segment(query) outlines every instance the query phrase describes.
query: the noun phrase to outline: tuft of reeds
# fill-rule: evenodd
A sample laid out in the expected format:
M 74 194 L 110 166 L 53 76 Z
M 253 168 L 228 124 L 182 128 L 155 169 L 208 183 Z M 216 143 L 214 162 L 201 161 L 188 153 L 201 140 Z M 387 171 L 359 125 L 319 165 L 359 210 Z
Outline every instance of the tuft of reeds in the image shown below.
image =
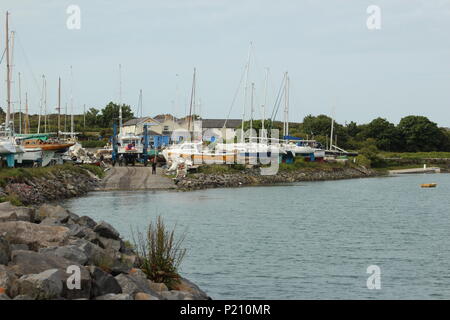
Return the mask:
M 175 236 L 175 226 L 172 230 L 168 230 L 161 216 L 158 216 L 155 223 L 150 223 L 145 234 L 138 231 L 135 236 L 133 231 L 133 238 L 135 250 L 138 258 L 140 268 L 147 276 L 151 280 L 158 283 L 165 283 L 169 289 L 179 282 L 180 277 L 178 273 L 178 269 L 186 253 L 186 249 L 182 248 L 182 244 L 185 238 L 185 234 L 177 238 Z

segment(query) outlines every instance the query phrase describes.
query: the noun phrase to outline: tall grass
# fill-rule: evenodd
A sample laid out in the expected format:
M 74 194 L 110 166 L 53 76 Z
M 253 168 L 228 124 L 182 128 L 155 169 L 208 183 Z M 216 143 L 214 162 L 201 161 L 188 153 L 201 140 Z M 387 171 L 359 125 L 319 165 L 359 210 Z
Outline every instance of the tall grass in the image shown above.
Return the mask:
M 141 268 L 149 279 L 158 283 L 165 283 L 169 289 L 179 282 L 179 278 L 178 269 L 186 253 L 186 249 L 182 248 L 182 244 L 185 238 L 184 234 L 176 240 L 175 235 L 175 228 L 169 231 L 159 215 L 155 223 L 151 222 L 148 227 L 146 234 L 137 231 L 137 238 L 133 235 L 133 240 L 139 263 L 140 270 Z
M 50 177 L 52 175 L 57 175 L 66 172 L 68 172 L 87 175 L 86 169 L 101 178 L 104 174 L 103 170 L 97 166 L 91 165 L 82 165 L 78 166 L 70 164 L 63 164 L 65 165 L 60 165 L 44 167 L 32 168 L 0 168 L 0 186 L 4 187 L 9 181 L 14 180 L 19 182 L 25 180 L 25 179 Z

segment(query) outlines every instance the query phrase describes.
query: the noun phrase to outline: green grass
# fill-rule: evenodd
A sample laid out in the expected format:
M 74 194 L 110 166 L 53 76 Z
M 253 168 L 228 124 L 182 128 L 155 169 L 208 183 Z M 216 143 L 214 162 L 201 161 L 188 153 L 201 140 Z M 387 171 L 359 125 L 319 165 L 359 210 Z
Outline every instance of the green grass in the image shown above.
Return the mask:
M 87 140 L 85 141 L 81 141 L 81 144 L 83 148 L 100 148 L 104 147 L 107 143 L 107 141 L 105 140 Z
M 450 152 L 406 152 L 402 153 L 394 152 L 381 152 L 379 155 L 384 158 L 394 158 L 411 159 L 415 159 L 434 158 L 450 158 Z
M 313 162 L 305 161 L 302 159 L 296 159 L 294 163 L 290 164 L 286 163 L 280 163 L 279 171 L 292 171 L 299 170 L 304 169 L 302 170 L 315 169 L 322 169 L 324 170 L 336 168 L 342 168 L 346 166 L 346 165 L 350 165 L 350 161 L 346 164 L 339 162 Z
M 226 164 L 214 164 L 210 165 L 199 166 L 198 170 L 199 173 L 210 174 L 218 174 L 235 173 L 239 172 L 245 169 L 245 165 L 233 164 L 228 165 Z
M 7 183 L 12 180 L 20 182 L 26 179 L 48 177 L 52 175 L 57 175 L 64 172 L 69 172 L 81 174 L 87 174 L 85 170 L 88 170 L 101 178 L 104 174 L 103 170 L 100 167 L 92 165 L 82 165 L 78 166 L 70 164 L 66 164 L 60 165 L 46 167 L 32 168 L 4 168 L 0 169 L 0 186 L 2 187 L 6 186 Z
M 6 195 L 8 196 L 0 197 L 0 203 L 5 202 L 10 202 L 12 205 L 17 206 L 23 206 L 23 204 L 20 200 L 16 195 Z

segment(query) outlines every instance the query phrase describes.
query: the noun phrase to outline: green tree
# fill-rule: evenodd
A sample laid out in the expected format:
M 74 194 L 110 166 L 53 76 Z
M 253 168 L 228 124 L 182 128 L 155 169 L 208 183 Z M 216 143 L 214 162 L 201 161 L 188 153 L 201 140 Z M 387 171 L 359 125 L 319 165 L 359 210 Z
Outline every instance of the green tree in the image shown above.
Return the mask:
M 114 120 L 118 121 L 119 117 L 119 111 L 120 107 L 119 105 L 112 102 L 111 102 L 104 108 L 103 108 L 101 112 L 102 112 L 99 120 L 99 124 L 104 128 L 108 128 L 112 127 Z M 123 104 L 122 107 L 122 118 L 124 123 L 129 120 L 135 117 L 132 111 L 130 106 L 128 105 Z
M 437 125 L 437 124 L 431 121 L 427 117 L 421 116 L 414 116 L 413 115 L 402 118 L 398 126 L 398 129 L 402 138 L 404 146 L 404 150 L 408 152 L 416 152 L 420 151 L 424 152 L 437 151 L 441 151 L 444 145 L 448 144 L 448 137 Z
M 395 125 L 382 118 L 376 118 L 366 125 L 362 126 L 360 133 L 361 140 L 363 140 L 371 138 L 375 139 L 375 143 L 377 148 L 381 150 L 388 151 L 395 151 L 401 149 L 401 139 L 398 130 Z
M 99 110 L 94 108 L 90 108 L 86 113 L 86 125 L 93 127 L 95 127 L 99 125 L 100 117 L 100 112 Z

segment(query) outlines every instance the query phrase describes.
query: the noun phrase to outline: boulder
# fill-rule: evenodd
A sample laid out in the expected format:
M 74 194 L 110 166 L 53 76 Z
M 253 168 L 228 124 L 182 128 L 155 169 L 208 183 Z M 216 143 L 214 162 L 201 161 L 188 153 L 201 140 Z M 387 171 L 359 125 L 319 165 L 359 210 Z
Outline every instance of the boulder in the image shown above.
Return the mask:
M 107 250 L 119 252 L 121 248 L 122 244 L 121 245 L 121 240 L 117 240 L 109 238 L 101 237 L 102 236 L 97 236 L 97 241 L 93 242 L 99 245 L 101 247 Z
M 45 271 L 38 274 L 24 275 L 17 281 L 18 289 L 19 294 L 28 296 L 34 299 L 45 300 L 54 299 L 60 297 L 63 291 L 63 283 L 60 270 L 56 269 L 51 269 Z
M 141 269 L 137 268 L 132 268 L 129 272 L 129 274 L 130 276 L 145 280 L 147 280 L 147 276 Z
M 34 208 L 24 207 L 18 207 L 14 206 L 9 202 L 5 202 L 0 204 L 0 222 L 11 221 L 24 221 L 33 222 L 34 220 L 35 214 L 35 210 Z
M 0 293 L 0 301 L 3 300 L 11 300 L 11 299 L 8 295 L 4 293 Z
M 158 298 L 146 293 L 141 292 L 134 294 L 134 300 L 160 300 Z
M 36 219 L 40 221 L 42 221 L 46 218 L 53 218 L 57 220 L 62 223 L 63 223 L 67 222 L 70 217 L 70 215 L 68 211 L 61 206 L 59 205 L 54 206 L 47 204 L 43 204 L 38 210 L 37 216 Z
M 89 227 L 87 228 L 93 229 L 97 224 L 93 219 L 87 216 L 83 216 L 75 220 L 77 221 L 75 222 L 81 226 Z
M 118 231 L 113 227 L 109 224 L 104 221 L 100 221 L 93 229 L 98 235 L 102 237 L 116 240 L 120 240 L 120 235 Z
M 115 277 L 121 288 L 123 293 L 126 293 L 132 295 L 141 292 L 149 294 L 159 299 L 162 299 L 161 295 L 160 295 L 149 287 L 147 279 L 143 279 L 139 277 L 124 274 L 120 274 Z
M 55 255 L 35 252 L 31 251 L 19 251 L 21 250 L 12 252 L 12 258 L 7 269 L 19 276 L 31 274 L 38 274 L 50 269 L 56 269 L 60 270 L 60 275 L 63 282 L 63 290 L 62 297 L 69 299 L 86 298 L 90 298 L 91 282 L 90 272 L 84 267 L 66 259 Z M 72 274 L 67 273 L 67 268 L 70 266 L 76 266 L 80 268 L 80 275 L 81 289 L 68 289 L 66 281 Z
M 17 278 L 14 274 L 14 273 L 8 270 L 6 266 L 2 265 L 0 265 L 0 291 L 2 291 L 12 297 L 16 294 L 17 290 L 16 289 L 16 282 Z
M 149 283 L 149 287 L 153 290 L 159 293 L 163 291 L 168 291 L 168 290 L 167 286 L 163 283 L 155 283 L 149 280 L 148 279 Z
M 70 229 L 69 234 L 72 237 L 83 238 L 87 235 L 89 231 L 92 232 L 93 232 L 92 230 L 85 227 L 81 226 L 77 224 L 71 224 L 66 226 Z
M 1 222 L 12 221 L 17 221 L 18 219 L 17 214 L 13 211 L 0 211 L 0 224 Z
M 209 300 L 210 298 L 209 296 L 196 285 L 190 281 L 184 278 L 180 277 L 179 281 L 180 282 L 174 285 L 173 285 L 172 289 L 179 291 L 187 292 L 192 294 L 195 300 Z
M 41 222 L 40 225 L 59 226 L 63 225 L 62 224 L 58 219 L 54 218 L 46 217 L 48 218 L 44 218 Z
M 70 244 L 80 249 L 86 256 L 88 264 L 98 265 L 101 263 L 107 263 L 109 262 L 112 267 L 113 260 L 104 249 L 93 243 L 83 239 L 76 239 L 75 241 L 71 241 Z
M 131 295 L 129 294 L 108 294 L 94 298 L 97 300 L 133 300 Z
M 192 294 L 188 292 L 175 290 L 170 290 L 172 291 L 164 291 L 160 293 L 162 297 L 163 297 L 168 300 L 195 300 L 193 295 Z
M 10 248 L 11 252 L 14 251 L 19 250 L 23 250 L 28 251 L 29 249 L 28 245 L 24 244 L 10 244 Z
M 69 229 L 62 226 L 48 226 L 36 224 L 28 222 L 17 221 L 0 223 L 0 234 L 4 234 L 5 238 L 12 244 L 24 244 L 28 245 L 30 249 L 35 250 L 45 247 L 63 245 L 67 242 L 69 234 Z
M 99 268 L 95 266 L 89 266 L 89 270 L 93 281 L 92 286 L 91 296 L 95 297 L 102 296 L 108 294 L 118 294 L 122 293 L 121 287 L 115 278 L 111 275 L 105 272 Z
M 72 245 L 68 245 L 66 246 L 54 247 L 42 248 L 38 251 L 41 253 L 50 254 L 67 259 L 67 260 L 75 262 L 77 264 L 84 265 L 87 263 L 88 259 L 86 255 L 83 250 L 76 246 Z
M 10 245 L 8 241 L 3 237 L 0 234 L 0 265 L 5 265 L 9 262 L 10 258 Z
M 15 207 L 14 210 L 17 216 L 17 220 L 21 221 L 34 222 L 35 218 L 35 210 L 34 208 L 24 207 Z
M 15 296 L 13 300 L 34 300 L 31 296 L 25 295 L 19 295 Z

